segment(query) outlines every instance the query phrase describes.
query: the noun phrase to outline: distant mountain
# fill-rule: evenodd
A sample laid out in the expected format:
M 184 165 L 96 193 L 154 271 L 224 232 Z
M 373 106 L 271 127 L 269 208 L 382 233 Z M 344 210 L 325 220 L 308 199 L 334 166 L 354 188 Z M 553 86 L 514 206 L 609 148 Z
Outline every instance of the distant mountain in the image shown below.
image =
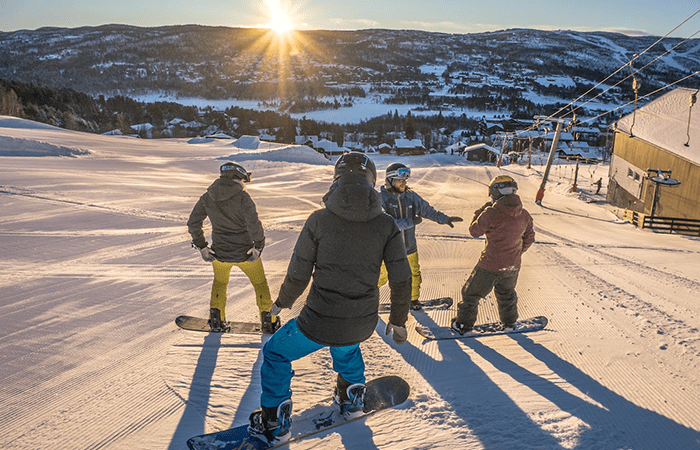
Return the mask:
M 417 103 L 432 107 L 471 106 L 506 110 L 524 115 L 536 114 L 544 105 L 571 101 L 628 63 L 659 39 L 655 37 L 633 37 L 611 33 L 517 29 L 475 34 L 452 34 L 405 30 L 299 31 L 288 40 L 284 51 L 274 34 L 267 30 L 187 25 L 147 28 L 122 25 L 75 28 L 47 28 L 0 33 L 0 78 L 56 88 L 69 88 L 92 95 L 135 95 L 155 92 L 212 99 L 236 98 L 272 102 L 281 113 L 335 107 L 356 97 L 381 96 L 388 103 Z M 637 70 L 659 58 L 636 76 L 641 83 L 640 96 L 700 70 L 700 40 L 667 38 L 637 59 L 630 68 Z M 627 79 L 598 99 L 603 103 L 619 103 L 633 98 L 632 81 Z M 626 67 L 605 83 L 608 88 L 631 74 Z

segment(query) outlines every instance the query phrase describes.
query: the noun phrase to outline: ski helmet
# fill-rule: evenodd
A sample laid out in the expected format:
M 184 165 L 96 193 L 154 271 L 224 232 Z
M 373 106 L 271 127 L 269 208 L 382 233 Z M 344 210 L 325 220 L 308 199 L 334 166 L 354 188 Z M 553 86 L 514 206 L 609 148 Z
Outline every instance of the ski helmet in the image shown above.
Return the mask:
M 352 152 L 344 153 L 336 162 L 334 172 L 334 179 L 336 180 L 342 176 L 353 173 L 366 177 L 374 187 L 376 180 L 376 169 L 375 165 L 370 158 L 363 153 L 354 151 Z
M 228 162 L 220 166 L 220 176 L 223 178 L 227 178 L 240 179 L 246 182 L 250 182 L 251 180 L 252 173 L 246 171 L 246 169 L 240 165 L 234 162 Z
M 409 179 L 411 171 L 409 167 L 402 163 L 396 162 L 389 164 L 386 168 L 386 173 L 385 178 L 390 184 L 391 180 Z
M 489 196 L 494 200 L 506 195 L 513 194 L 517 192 L 517 184 L 515 180 L 511 177 L 506 175 L 500 175 L 493 178 L 489 184 Z

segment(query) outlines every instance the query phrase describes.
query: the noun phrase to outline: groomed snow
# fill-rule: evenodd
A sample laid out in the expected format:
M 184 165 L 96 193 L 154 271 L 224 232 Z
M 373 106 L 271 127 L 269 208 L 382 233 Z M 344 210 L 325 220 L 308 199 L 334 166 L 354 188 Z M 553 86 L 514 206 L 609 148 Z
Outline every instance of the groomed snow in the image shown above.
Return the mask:
M 206 315 L 212 270 L 190 246 L 185 223 L 195 201 L 217 175 L 218 166 L 229 159 L 241 162 L 254 176 L 247 188 L 255 201 L 268 238 L 263 257 L 273 298 L 279 290 L 296 239 L 306 217 L 316 209 L 332 178 L 333 164 L 306 147 L 287 148 L 272 144 L 253 150 L 237 149 L 228 141 L 149 140 L 71 132 L 13 118 L 0 117 L 0 249 L 0 449 L 98 449 L 185 450 L 188 437 L 246 423 L 249 413 L 258 406 L 262 337 L 197 333 L 178 330 L 173 321 L 178 314 Z M 411 328 L 417 323 L 447 325 L 455 310 L 412 313 L 407 344 L 399 347 L 383 335 L 384 321 L 362 347 L 369 377 L 398 373 L 412 384 L 412 398 L 400 407 L 290 445 L 291 449 L 643 449 L 700 449 L 700 302 L 700 237 L 656 234 L 618 220 L 601 196 L 592 195 L 592 183 L 607 175 L 607 166 L 580 166 L 577 193 L 569 193 L 574 171 L 570 164 L 553 167 L 542 207 L 533 204 L 542 177 L 544 158 L 536 158 L 530 170 L 526 165 L 482 166 L 448 154 L 400 158 L 413 169 L 410 185 L 440 210 L 467 219 L 486 199 L 486 183 L 496 174 L 509 174 L 517 179 L 525 206 L 534 217 L 538 240 L 526 255 L 518 286 L 521 317 L 544 315 L 551 321 L 545 331 L 524 335 L 425 343 Z M 449 295 L 456 299 L 485 242 L 469 237 L 466 222 L 452 228 L 426 221 L 417 226 L 424 299 Z M 294 364 L 294 406 L 297 412 L 330 395 L 335 380 L 328 351 L 323 350 Z M 253 290 L 244 275 L 232 271 L 227 317 L 250 322 L 257 319 Z M 44 157 L 28 157 L 33 142 L 90 153 L 64 158 L 49 150 Z M 492 321 L 498 318 L 492 296 L 482 303 L 478 321 Z M 380 172 L 397 157 L 374 155 Z M 303 299 L 282 320 L 289 320 L 302 307 Z M 389 290 L 384 286 L 381 301 L 388 302 Z

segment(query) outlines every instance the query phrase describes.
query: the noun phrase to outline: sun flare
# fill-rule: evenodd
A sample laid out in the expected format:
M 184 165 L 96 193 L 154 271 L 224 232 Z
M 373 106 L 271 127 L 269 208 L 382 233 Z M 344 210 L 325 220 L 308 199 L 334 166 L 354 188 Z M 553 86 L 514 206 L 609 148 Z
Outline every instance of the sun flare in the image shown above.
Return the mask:
M 269 9 L 270 19 L 269 28 L 279 33 L 286 33 L 294 29 L 294 25 L 289 13 L 281 5 L 279 0 L 266 0 L 266 3 Z

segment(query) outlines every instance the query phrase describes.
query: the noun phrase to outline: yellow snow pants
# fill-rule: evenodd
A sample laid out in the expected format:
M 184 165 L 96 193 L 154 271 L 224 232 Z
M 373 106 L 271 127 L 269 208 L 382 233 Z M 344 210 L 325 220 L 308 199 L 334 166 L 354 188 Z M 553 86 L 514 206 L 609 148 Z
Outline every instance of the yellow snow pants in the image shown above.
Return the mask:
M 219 308 L 221 315 L 221 320 L 225 322 L 225 309 L 227 298 L 227 287 L 229 282 L 231 270 L 233 266 L 239 267 L 249 279 L 255 290 L 257 305 L 261 313 L 269 311 L 272 305 L 271 295 L 264 271 L 262 259 L 258 258 L 255 262 L 249 262 L 245 261 L 239 263 L 223 262 L 216 260 L 212 263 L 214 272 L 214 278 L 212 286 L 210 308 Z
M 418 253 L 415 252 L 406 256 L 411 267 L 412 277 L 412 290 L 411 301 L 418 300 L 420 296 L 420 286 L 422 281 L 419 262 Z M 378 282 L 378 286 L 382 286 L 388 282 L 388 275 L 385 264 L 382 263 L 380 275 Z

